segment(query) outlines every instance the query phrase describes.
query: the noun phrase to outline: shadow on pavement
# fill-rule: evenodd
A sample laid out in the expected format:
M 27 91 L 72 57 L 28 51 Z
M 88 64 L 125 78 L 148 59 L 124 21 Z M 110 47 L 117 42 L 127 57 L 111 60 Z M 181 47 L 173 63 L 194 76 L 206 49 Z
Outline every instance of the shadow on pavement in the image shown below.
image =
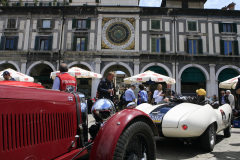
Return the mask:
M 156 142 L 157 154 L 156 158 L 159 159 L 186 159 L 193 158 L 199 155 L 204 154 L 208 154 L 208 152 L 202 150 L 197 139 L 195 140 L 190 144 L 184 144 L 184 142 L 178 139 L 170 138 L 156 137 Z M 216 139 L 216 144 L 220 143 L 223 140 L 224 136 L 222 135 L 217 135 Z

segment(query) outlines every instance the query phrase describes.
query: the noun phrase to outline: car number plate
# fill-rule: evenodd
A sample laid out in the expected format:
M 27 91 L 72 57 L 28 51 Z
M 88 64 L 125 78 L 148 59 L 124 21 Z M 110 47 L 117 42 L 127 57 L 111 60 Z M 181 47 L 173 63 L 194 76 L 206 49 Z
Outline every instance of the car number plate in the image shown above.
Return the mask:
M 153 122 L 157 123 L 161 123 L 163 115 L 157 115 L 151 114 L 149 115 L 150 117 L 153 121 Z

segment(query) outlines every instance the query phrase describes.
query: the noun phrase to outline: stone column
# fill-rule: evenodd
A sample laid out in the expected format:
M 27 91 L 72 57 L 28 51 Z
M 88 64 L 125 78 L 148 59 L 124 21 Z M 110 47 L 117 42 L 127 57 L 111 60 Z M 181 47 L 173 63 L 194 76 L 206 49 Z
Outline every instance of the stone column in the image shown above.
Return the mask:
M 179 63 L 172 63 L 172 72 L 173 70 L 172 75 L 173 73 L 172 79 L 173 77 L 176 81 L 176 82 L 173 86 L 172 84 L 172 89 L 177 93 L 179 93 L 177 94 L 181 93 L 181 83 L 179 78 L 178 80 L 178 67 Z
M 97 50 L 101 50 L 101 42 L 102 28 L 102 18 L 103 20 L 102 14 L 99 14 L 98 21 L 97 36 Z
M 208 89 L 207 94 L 209 96 L 213 96 L 215 93 L 217 96 L 218 90 L 217 84 L 218 86 L 216 79 L 215 66 L 217 65 L 213 64 L 209 64 L 210 70 L 210 78 L 208 83 L 210 83 L 206 85 L 208 86 L 207 89 Z
M 139 63 L 140 65 L 139 59 L 134 59 L 134 63 L 133 61 L 134 65 L 134 70 L 133 74 L 135 75 L 139 74 Z M 132 74 L 131 76 L 133 76 Z
M 26 26 L 25 30 L 26 28 L 25 33 L 24 42 L 24 46 L 23 50 L 26 51 L 28 51 L 29 47 L 29 40 L 30 42 L 29 37 L 30 27 L 30 23 L 31 19 L 29 18 L 27 18 L 26 22 Z
M 214 50 L 213 39 L 213 28 L 212 30 L 213 27 L 212 20 L 208 20 L 208 43 L 209 41 L 208 45 L 209 49 L 209 54 L 214 54 Z
M 26 66 L 27 60 L 23 60 L 19 61 L 21 62 L 21 73 L 26 74 Z
M 101 79 L 95 78 L 92 79 L 92 83 L 91 96 L 92 98 L 96 96 L 97 90 L 98 85 Z M 95 71 L 93 72 L 98 73 L 100 74 L 101 60 L 100 58 L 96 58 L 95 61 Z
M 138 15 L 135 19 L 136 20 L 135 27 L 135 51 L 139 51 L 139 19 L 140 19 Z

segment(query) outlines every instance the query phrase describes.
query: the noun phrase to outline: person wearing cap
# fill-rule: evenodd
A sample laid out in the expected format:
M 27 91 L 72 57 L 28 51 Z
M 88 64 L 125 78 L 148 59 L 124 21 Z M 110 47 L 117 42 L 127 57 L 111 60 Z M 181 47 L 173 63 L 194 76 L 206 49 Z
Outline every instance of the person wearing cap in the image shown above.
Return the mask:
M 75 78 L 75 77 L 72 76 L 67 73 L 68 72 L 68 68 L 67 64 L 63 63 L 62 64 L 61 63 L 59 67 L 60 73 L 61 74 L 57 76 L 54 80 L 53 86 L 52 89 L 54 90 L 58 90 L 70 92 L 76 91 L 77 87 L 77 82 Z
M 194 103 L 202 105 L 206 104 L 206 91 L 203 89 L 201 88 L 196 90 L 197 96 L 194 101 L 196 101 Z
M 17 81 L 15 79 L 11 77 L 9 72 L 8 71 L 4 71 L 2 75 L 4 79 L 3 81 Z
M 230 108 L 235 109 L 235 100 L 233 95 L 232 95 L 230 90 L 228 90 L 226 91 L 227 99 L 226 103 L 227 103 L 232 107 Z

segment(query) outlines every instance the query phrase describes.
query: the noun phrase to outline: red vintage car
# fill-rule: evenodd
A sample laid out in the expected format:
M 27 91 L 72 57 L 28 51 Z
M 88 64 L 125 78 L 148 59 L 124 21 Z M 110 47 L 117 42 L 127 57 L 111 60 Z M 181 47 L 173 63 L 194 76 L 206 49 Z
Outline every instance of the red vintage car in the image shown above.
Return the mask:
M 114 159 L 118 160 L 127 159 L 146 159 L 151 160 L 155 159 L 155 143 L 154 138 L 158 133 L 154 124 L 150 118 L 144 112 L 134 109 L 126 109 L 120 112 L 115 113 L 114 107 L 110 101 L 105 99 L 98 100 L 94 105 L 92 111 L 97 122 L 88 129 L 87 107 L 81 109 L 79 93 L 70 93 L 39 88 L 13 86 L 0 84 L 0 160 L 12 160 L 19 159 L 23 160 L 62 159 L 73 159 L 110 160 Z

